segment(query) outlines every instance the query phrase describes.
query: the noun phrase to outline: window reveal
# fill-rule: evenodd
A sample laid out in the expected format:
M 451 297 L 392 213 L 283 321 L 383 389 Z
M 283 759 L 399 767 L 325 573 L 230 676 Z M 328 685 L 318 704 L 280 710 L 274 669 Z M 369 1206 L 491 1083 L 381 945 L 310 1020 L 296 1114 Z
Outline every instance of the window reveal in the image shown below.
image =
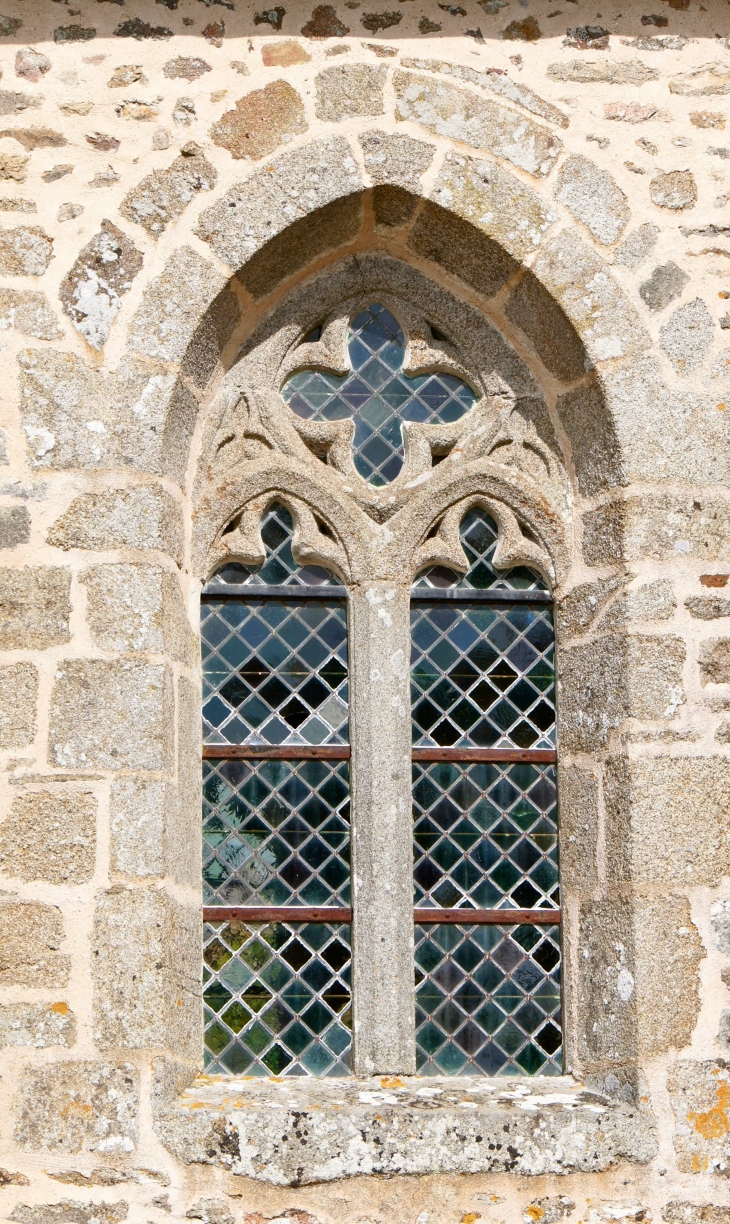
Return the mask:
M 203 830 L 205 1065 L 209 1074 L 283 1075 L 348 1075 L 351 1043 L 349 762 L 347 622 L 344 592 L 324 568 L 296 565 L 291 552 L 292 520 L 284 506 L 274 505 L 261 523 L 267 559 L 256 572 L 241 565 L 225 565 L 205 587 L 201 611 L 204 673 Z
M 417 1060 L 419 1074 L 561 1075 L 559 907 L 555 775 L 554 638 L 550 597 L 540 576 L 523 567 L 497 572 L 490 563 L 497 541 L 497 527 L 483 511 L 474 510 L 463 519 L 460 536 L 471 567 L 462 578 L 439 566 L 419 577 L 412 590 L 413 793 Z

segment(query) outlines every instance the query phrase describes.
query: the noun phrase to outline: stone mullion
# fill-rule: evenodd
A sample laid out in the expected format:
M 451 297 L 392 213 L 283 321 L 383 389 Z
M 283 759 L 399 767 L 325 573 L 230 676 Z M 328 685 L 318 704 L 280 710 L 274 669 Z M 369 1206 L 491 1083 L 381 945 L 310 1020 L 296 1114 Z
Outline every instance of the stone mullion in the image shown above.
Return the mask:
M 351 591 L 349 601 L 352 826 L 353 928 L 354 1066 L 357 1075 L 415 1072 L 415 1001 L 414 996 L 410 701 L 409 689 L 409 589 L 379 581 Z

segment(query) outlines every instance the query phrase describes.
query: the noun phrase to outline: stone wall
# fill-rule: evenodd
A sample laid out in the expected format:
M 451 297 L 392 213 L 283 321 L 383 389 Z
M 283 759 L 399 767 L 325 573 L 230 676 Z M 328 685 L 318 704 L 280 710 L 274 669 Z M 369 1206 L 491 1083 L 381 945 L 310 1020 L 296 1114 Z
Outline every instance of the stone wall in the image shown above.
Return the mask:
M 213 1224 L 453 1224 L 619 1220 L 730 1221 L 730 894 L 728 856 L 730 661 L 729 347 L 730 55 L 727 6 L 718 0 L 551 7 L 543 0 L 402 0 L 383 11 L 363 1 L 257 10 L 236 0 L 82 0 L 71 4 L 5 0 L 0 18 L 0 354 L 5 384 L 0 437 L 0 987 L 0 1204 L 20 1224 L 194 1218 Z M 368 582 L 406 587 L 417 562 L 453 556 L 448 515 L 470 498 L 487 498 L 499 521 L 504 555 L 525 556 L 551 576 L 558 604 L 562 842 L 569 1081 L 503 1095 L 483 1107 L 457 1093 L 444 1111 L 428 1113 L 415 1083 L 387 1076 L 338 1104 L 313 1092 L 296 1108 L 268 1086 L 236 1085 L 235 1101 L 195 1078 L 200 1052 L 198 596 L 215 559 L 256 547 L 255 521 L 272 488 L 293 506 L 302 547 L 338 568 L 364 616 Z M 397 488 L 393 505 L 342 490 L 335 443 L 324 466 L 321 440 L 295 432 L 274 393 L 296 338 L 343 302 L 383 286 L 412 312 L 412 361 L 435 360 L 418 320 L 439 320 L 459 349 L 437 351 L 481 382 L 490 443 L 506 447 L 500 463 L 478 438 L 455 436 L 429 482 Z M 302 1161 L 286 1164 L 273 1133 L 281 1117 Z M 413 438 L 413 480 L 430 472 L 430 449 Z M 239 1142 L 247 1126 L 261 1134 L 259 1163 Z

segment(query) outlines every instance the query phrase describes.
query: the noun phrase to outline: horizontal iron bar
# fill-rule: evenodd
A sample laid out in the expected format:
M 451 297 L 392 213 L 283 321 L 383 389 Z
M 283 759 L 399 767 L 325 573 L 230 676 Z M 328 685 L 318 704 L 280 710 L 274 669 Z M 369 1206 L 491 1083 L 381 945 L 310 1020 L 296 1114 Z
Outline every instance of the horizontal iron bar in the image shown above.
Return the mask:
M 430 924 L 489 925 L 558 925 L 561 921 L 561 909 L 518 910 L 508 909 L 491 910 L 443 909 L 420 908 L 414 910 L 414 922 L 419 925 Z
M 232 920 L 255 922 L 329 922 L 352 923 L 352 909 L 340 907 L 276 907 L 243 906 L 239 907 L 203 907 L 203 921 Z
M 487 762 L 543 763 L 555 763 L 557 758 L 556 750 L 550 749 L 473 748 L 422 747 L 412 749 L 412 757 L 414 761 L 456 761 Z
M 494 588 L 483 590 L 464 588 L 439 588 L 413 587 L 411 591 L 411 602 L 438 602 L 442 601 L 459 602 L 504 603 L 529 603 L 552 604 L 553 598 L 549 592 L 537 590 L 507 590 L 503 588 Z
M 348 745 L 338 746 L 295 745 L 287 746 L 251 745 L 204 745 L 202 751 L 203 759 L 209 760 L 224 759 L 282 759 L 286 760 L 301 759 L 348 760 L 352 752 Z
M 343 586 L 317 587 L 289 585 L 285 586 L 276 586 L 228 585 L 224 587 L 217 587 L 212 584 L 205 584 L 202 593 L 202 599 L 240 599 L 244 597 L 250 600 L 262 599 L 293 600 L 305 600 L 309 599 L 328 600 L 332 599 L 341 600 L 347 597 L 347 589 Z

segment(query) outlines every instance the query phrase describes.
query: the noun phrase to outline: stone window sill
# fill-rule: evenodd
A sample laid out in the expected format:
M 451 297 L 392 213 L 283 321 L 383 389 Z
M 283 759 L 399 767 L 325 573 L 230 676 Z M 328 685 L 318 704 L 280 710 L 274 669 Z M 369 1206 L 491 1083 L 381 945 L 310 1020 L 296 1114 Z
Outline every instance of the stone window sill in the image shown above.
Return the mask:
M 214 1079 L 201 1076 L 157 1112 L 157 1132 L 170 1152 L 189 1163 L 219 1164 L 231 1173 L 283 1186 L 296 1186 L 362 1175 L 511 1172 L 520 1175 L 565 1174 L 573 1172 L 599 1172 L 623 1160 L 647 1164 L 657 1152 L 652 1117 L 642 1109 L 597 1094 L 569 1077 L 510 1080 L 384 1077 L 365 1080 L 259 1079 Z

